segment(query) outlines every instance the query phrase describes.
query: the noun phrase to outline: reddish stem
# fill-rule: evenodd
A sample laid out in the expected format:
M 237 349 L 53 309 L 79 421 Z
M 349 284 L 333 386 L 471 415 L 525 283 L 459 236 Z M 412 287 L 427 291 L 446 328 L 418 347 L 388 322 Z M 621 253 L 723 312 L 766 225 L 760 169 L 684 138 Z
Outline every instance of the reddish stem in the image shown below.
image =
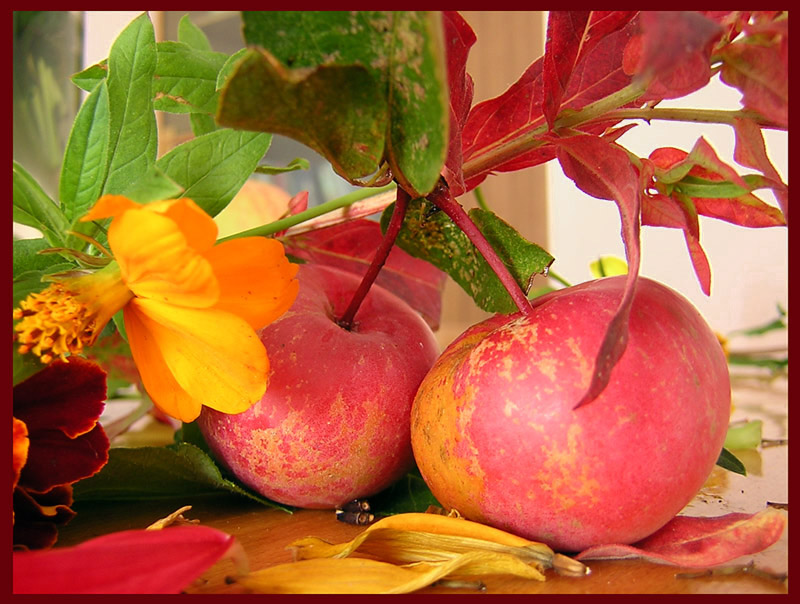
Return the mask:
M 525 314 L 531 314 L 532 308 L 523 290 L 492 246 L 470 218 L 461 205 L 455 200 L 446 186 L 439 185 L 427 198 L 448 215 L 455 224 L 459 227 L 475 246 L 497 276 L 519 310 Z
M 396 240 L 404 219 L 410 197 L 402 188 L 398 187 L 396 200 L 392 215 L 386 231 L 369 267 L 344 314 L 337 322 L 343 328 L 349 330 L 353 328 L 355 315 L 384 264 Z

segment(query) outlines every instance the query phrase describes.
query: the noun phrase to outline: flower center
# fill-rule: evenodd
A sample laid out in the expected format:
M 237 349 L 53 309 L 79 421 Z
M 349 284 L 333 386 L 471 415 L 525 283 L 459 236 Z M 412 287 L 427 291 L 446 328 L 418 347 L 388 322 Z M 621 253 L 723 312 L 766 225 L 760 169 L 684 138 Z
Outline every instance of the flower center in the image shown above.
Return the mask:
M 31 294 L 15 308 L 13 318 L 19 322 L 14 325 L 19 354 L 32 352 L 46 364 L 58 357 L 65 361 L 67 354 L 79 354 L 85 346 L 90 346 L 111 317 L 134 296 L 119 277 L 119 269 L 115 262 L 104 269 L 91 274 L 55 282 L 40 292 Z

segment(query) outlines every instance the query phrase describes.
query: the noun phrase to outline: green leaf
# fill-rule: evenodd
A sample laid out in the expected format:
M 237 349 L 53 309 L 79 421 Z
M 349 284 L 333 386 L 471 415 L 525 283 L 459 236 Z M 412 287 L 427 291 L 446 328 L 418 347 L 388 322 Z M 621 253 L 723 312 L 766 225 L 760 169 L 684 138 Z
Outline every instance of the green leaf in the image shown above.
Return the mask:
M 204 113 L 210 115 L 216 114 L 217 92 L 216 84 L 219 72 L 229 57 L 223 53 L 199 50 L 181 42 L 164 41 L 157 44 L 157 63 L 153 88 L 155 109 L 175 113 Z
M 754 420 L 739 424 L 729 426 L 724 444 L 724 448 L 730 450 L 751 449 L 756 448 L 761 444 L 762 438 L 762 430 L 763 424 L 762 420 Z
M 176 443 L 186 443 L 191 444 L 199 448 L 203 451 L 210 454 L 210 449 L 205 439 L 200 430 L 197 421 L 191 422 L 183 422 L 180 428 L 177 429 L 174 436 Z
M 387 121 L 386 101 L 376 83 L 364 67 L 357 65 L 347 66 L 327 65 L 311 70 L 288 70 L 271 56 L 258 50 L 251 50 L 246 54 L 222 88 L 216 120 L 219 124 L 239 129 L 282 134 L 303 143 L 327 159 L 338 174 L 352 183 L 375 172 L 378 168 L 383 155 Z
M 371 509 L 377 515 L 390 515 L 414 512 L 425 512 L 430 506 L 443 507 L 436 499 L 421 476 L 419 470 L 415 468 L 387 489 L 369 499 Z
M 209 40 L 203 31 L 190 20 L 188 15 L 184 15 L 180 20 L 178 26 L 178 41 L 184 43 L 193 48 L 200 50 L 208 51 L 212 50 Z
M 388 119 L 389 135 L 385 147 L 370 149 L 370 156 L 387 157 L 394 175 L 405 189 L 417 197 L 428 193 L 437 182 L 446 155 L 449 123 L 449 105 L 441 15 L 437 12 L 415 11 L 244 11 L 243 16 L 245 38 L 248 45 L 260 46 L 277 64 L 275 70 L 290 69 L 299 74 L 330 67 L 362 67 L 369 73 L 384 101 L 387 115 L 374 117 L 381 122 Z M 337 90 L 319 89 L 324 107 L 336 104 L 344 115 L 348 106 L 356 107 L 359 101 L 355 87 Z M 347 178 L 360 178 L 375 170 L 364 170 L 359 174 L 336 170 Z M 352 125 L 336 116 L 332 120 L 348 133 Z M 341 165 L 338 156 L 322 153 L 335 165 Z M 373 139 L 376 146 L 381 142 Z
M 424 196 L 436 186 L 446 158 L 449 132 L 449 100 L 441 17 L 440 13 L 423 11 L 399 11 L 394 13 L 393 48 L 389 77 L 390 87 L 390 134 L 388 144 L 388 160 L 393 174 L 401 186 L 413 196 Z
M 13 262 L 12 275 L 15 277 L 29 271 L 42 271 L 46 270 L 51 266 L 63 263 L 64 259 L 59 254 L 53 253 L 41 254 L 40 252 L 51 247 L 48 241 L 42 238 L 26 239 L 13 241 Z
M 198 137 L 213 131 L 217 130 L 217 125 L 213 116 L 197 113 L 192 113 L 189 115 L 192 131 L 195 137 Z
M 85 99 L 73 123 L 63 159 L 59 185 L 59 196 L 65 217 L 72 222 L 84 215 L 100 197 L 107 174 L 109 135 L 109 116 L 108 93 L 105 81 L 101 81 Z
M 107 82 L 109 102 L 109 124 L 108 175 L 103 188 L 104 193 L 120 193 L 125 190 L 138 178 L 145 174 L 155 161 L 157 150 L 157 133 L 153 102 L 153 79 L 157 58 L 154 30 L 147 14 L 143 13 L 126 27 L 113 44 L 109 53 Z
M 162 499 L 202 495 L 227 492 L 249 498 L 268 506 L 288 510 L 285 506 L 266 499 L 224 477 L 212 459 L 200 449 L 188 442 L 162 447 L 112 448 L 109 452 L 109 460 L 100 472 L 73 485 L 75 499 L 83 501 L 128 501 Z
M 87 92 L 92 92 L 100 82 L 106 78 L 108 69 L 107 59 L 104 60 L 81 71 L 75 74 L 71 77 L 71 81 L 78 87 Z
M 749 193 L 749 190 L 730 182 L 705 181 L 687 176 L 675 186 L 676 190 L 690 197 L 710 199 L 719 199 L 736 198 Z
M 450 275 L 474 300 L 479 307 L 487 312 L 500 313 L 513 313 L 518 309 L 498 278 L 469 239 L 446 215 L 425 199 L 416 199 L 410 202 L 404 223 L 397 238 L 399 247 L 413 256 L 427 261 Z M 527 291 L 530 278 L 534 275 L 542 273 L 553 261 L 553 257 L 539 246 L 526 240 L 509 225 L 490 211 L 474 208 L 468 214 L 503 260 L 520 286 Z M 394 208 L 391 204 L 384 212 L 381 218 L 381 224 L 384 231 Z
M 719 466 L 729 471 L 745 476 L 747 475 L 746 469 L 743 463 L 738 458 L 725 448 L 723 448 L 716 463 Z
M 21 165 L 13 161 L 13 221 L 39 230 L 53 247 L 64 247 L 64 232 L 68 227 L 68 223 L 61 210 L 57 205 L 44 191 L 38 183 Z
M 122 193 L 128 198 L 139 203 L 147 203 L 152 201 L 176 198 L 184 192 L 184 189 L 168 176 L 163 171 L 159 166 L 154 165 L 140 178 Z
M 300 170 L 309 170 L 310 164 L 308 160 L 303 158 L 296 158 L 283 167 L 261 165 L 257 167 L 255 171 L 260 174 L 272 175 Z
M 159 159 L 156 164 L 162 172 L 185 190 L 181 196 L 190 198 L 203 208 L 209 215 L 214 216 L 226 207 L 253 172 L 271 143 L 271 136 L 266 134 L 228 129 L 220 129 L 188 141 L 176 147 Z

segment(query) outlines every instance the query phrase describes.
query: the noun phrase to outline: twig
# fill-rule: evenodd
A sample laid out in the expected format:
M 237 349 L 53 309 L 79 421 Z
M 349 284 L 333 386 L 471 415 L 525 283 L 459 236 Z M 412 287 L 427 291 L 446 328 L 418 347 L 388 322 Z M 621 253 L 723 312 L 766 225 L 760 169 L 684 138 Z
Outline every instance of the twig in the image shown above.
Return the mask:
M 378 275 L 392 249 L 405 217 L 406 211 L 410 197 L 407 192 L 398 187 L 394 209 L 386 231 L 380 244 L 374 255 L 371 263 L 366 272 L 347 309 L 337 322 L 343 328 L 349 330 L 353 328 L 355 316 L 360 306 Z

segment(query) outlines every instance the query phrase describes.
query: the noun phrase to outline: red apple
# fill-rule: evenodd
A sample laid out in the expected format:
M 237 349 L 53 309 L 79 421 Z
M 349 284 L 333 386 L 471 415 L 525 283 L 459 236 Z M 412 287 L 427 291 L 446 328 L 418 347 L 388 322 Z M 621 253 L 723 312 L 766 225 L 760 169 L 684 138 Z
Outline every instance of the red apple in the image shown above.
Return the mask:
M 628 345 L 603 393 L 595 400 L 574 410 L 589 384 L 600 342 L 623 293 L 625 277 L 609 277 L 554 292 L 535 301 L 533 313 L 496 316 L 470 328 L 445 350 L 419 388 L 412 410 L 412 445 L 419 469 L 438 501 L 468 518 L 490 524 L 571 553 L 599 543 L 634 543 L 662 527 L 692 499 L 712 470 L 722 449 L 730 416 L 730 383 L 726 359 L 718 339 L 691 303 L 670 288 L 645 278 L 639 279 L 630 317 Z
M 374 284 L 359 308 L 352 331 L 341 328 L 335 319 L 343 314 L 360 280 L 353 274 L 324 266 L 303 264 L 298 273 L 300 288 L 296 301 L 287 313 L 259 333 L 270 360 L 271 374 L 265 396 L 245 413 L 229 415 L 205 408 L 197 422 L 214 456 L 245 484 L 273 501 L 304 508 L 333 508 L 355 498 L 367 497 L 389 486 L 413 467 L 410 439 L 410 409 L 416 389 L 438 355 L 438 345 L 430 328 L 413 309 L 392 293 Z

